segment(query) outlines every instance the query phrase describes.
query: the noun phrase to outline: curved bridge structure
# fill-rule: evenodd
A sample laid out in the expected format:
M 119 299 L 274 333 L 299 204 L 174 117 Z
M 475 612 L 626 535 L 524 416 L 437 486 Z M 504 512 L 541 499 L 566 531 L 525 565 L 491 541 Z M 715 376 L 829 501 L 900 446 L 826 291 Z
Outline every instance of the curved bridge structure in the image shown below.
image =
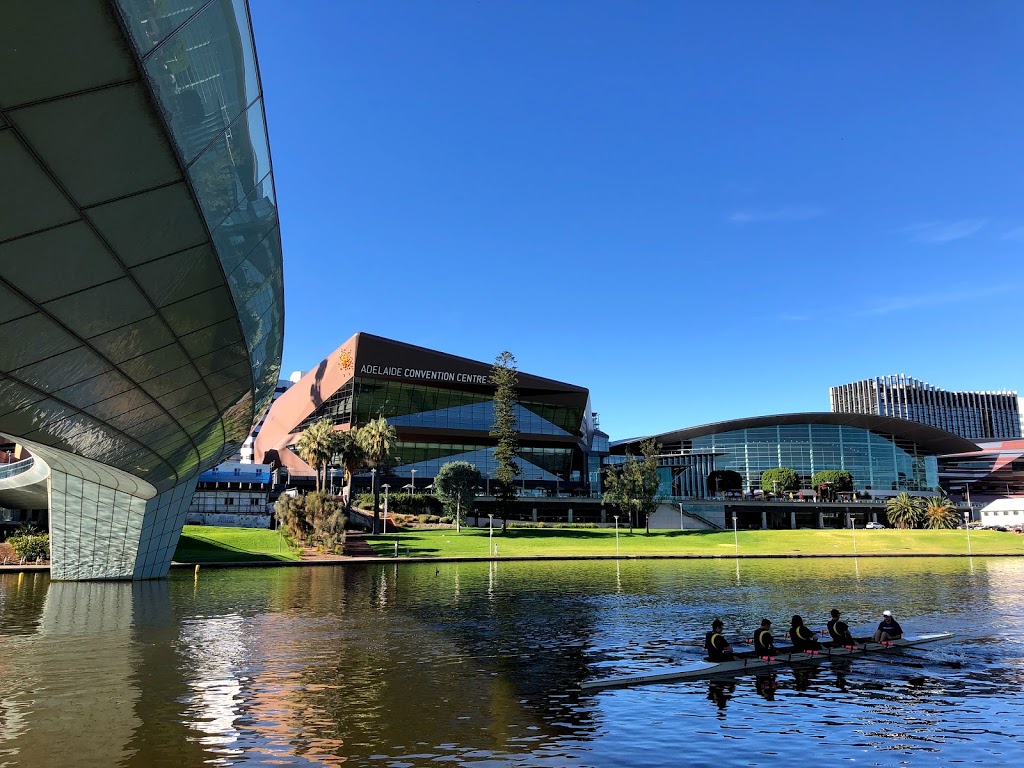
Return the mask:
M 51 3 L 14 2 L 5 8 L 0 32 L 0 230 L 0 434 L 23 445 L 33 457 L 32 469 L 0 478 L 0 505 L 23 506 L 32 498 L 49 508 L 54 579 L 135 579 L 165 576 L 198 475 L 232 453 L 270 403 L 279 373 L 284 319 L 281 241 L 258 67 L 246 1 L 59 0 Z

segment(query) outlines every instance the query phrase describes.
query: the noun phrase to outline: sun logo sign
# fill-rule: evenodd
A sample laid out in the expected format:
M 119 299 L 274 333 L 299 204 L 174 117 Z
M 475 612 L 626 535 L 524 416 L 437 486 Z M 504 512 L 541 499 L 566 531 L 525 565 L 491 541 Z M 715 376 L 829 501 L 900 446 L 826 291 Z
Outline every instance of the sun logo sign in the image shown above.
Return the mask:
M 344 371 L 350 370 L 353 366 L 354 360 L 352 354 L 348 351 L 343 351 L 339 357 L 339 368 Z

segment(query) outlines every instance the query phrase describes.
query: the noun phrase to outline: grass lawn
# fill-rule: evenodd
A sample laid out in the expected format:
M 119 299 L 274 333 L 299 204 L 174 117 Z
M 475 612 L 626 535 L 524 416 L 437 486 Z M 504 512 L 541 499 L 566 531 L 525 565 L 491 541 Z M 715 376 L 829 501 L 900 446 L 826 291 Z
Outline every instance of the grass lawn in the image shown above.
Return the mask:
M 186 525 L 183 531 L 173 558 L 175 562 L 202 562 L 299 560 L 299 556 L 289 548 L 288 543 L 275 531 L 263 529 Z
M 921 555 L 926 554 L 967 554 L 966 531 L 884 530 L 807 530 L 738 531 L 739 555 L 817 555 L 854 554 L 854 534 L 857 554 Z M 502 535 L 496 528 L 493 537 L 499 557 L 616 555 L 615 530 L 599 529 L 512 528 Z M 639 529 L 631 535 L 619 528 L 618 547 L 620 556 L 695 555 L 735 556 L 733 531 L 653 531 L 649 536 Z M 452 529 L 411 529 L 398 534 L 401 555 L 428 557 L 486 557 L 488 553 L 488 530 L 464 528 L 459 535 Z M 974 554 L 1024 554 L 1024 535 L 980 530 L 971 532 L 971 549 Z M 382 536 L 366 536 L 378 556 L 394 556 L 395 533 Z

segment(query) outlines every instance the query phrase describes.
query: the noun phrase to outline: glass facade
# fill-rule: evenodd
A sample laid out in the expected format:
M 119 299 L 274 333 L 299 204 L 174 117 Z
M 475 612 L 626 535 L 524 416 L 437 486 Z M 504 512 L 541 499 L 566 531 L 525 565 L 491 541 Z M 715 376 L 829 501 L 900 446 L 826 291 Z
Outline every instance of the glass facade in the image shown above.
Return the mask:
M 699 463 L 699 472 L 705 478 L 708 469 L 733 470 L 742 475 L 745 491 L 760 489 L 760 476 L 767 469 L 785 467 L 793 468 L 800 476 L 802 488 L 810 488 L 812 475 L 823 470 L 845 470 L 852 473 L 856 490 L 931 490 L 938 487 L 937 458 L 924 452 L 914 443 L 892 435 L 884 435 L 852 426 L 825 424 L 792 424 L 743 429 L 702 436 L 664 447 L 666 453 L 682 451 L 674 469 L 676 475 L 692 474 Z M 699 486 L 701 478 L 684 478 L 692 481 L 690 487 Z M 698 462 L 687 453 L 701 456 L 706 460 Z

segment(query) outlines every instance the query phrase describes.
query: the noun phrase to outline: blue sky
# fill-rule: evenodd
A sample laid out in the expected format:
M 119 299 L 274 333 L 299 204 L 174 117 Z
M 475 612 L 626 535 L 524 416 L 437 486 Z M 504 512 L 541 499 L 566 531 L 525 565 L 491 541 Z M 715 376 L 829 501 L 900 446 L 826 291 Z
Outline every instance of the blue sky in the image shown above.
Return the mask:
M 525 371 L 588 386 L 605 430 L 615 438 L 758 414 L 828 409 L 828 385 L 900 371 L 946 388 L 1024 389 L 1018 311 L 1024 279 L 1024 103 L 1019 85 L 1024 66 L 1024 4 L 1017 2 L 631 2 L 569 1 L 294 2 L 251 0 L 266 102 L 286 258 L 285 372 L 310 368 L 359 329 L 487 362 L 509 348 Z

